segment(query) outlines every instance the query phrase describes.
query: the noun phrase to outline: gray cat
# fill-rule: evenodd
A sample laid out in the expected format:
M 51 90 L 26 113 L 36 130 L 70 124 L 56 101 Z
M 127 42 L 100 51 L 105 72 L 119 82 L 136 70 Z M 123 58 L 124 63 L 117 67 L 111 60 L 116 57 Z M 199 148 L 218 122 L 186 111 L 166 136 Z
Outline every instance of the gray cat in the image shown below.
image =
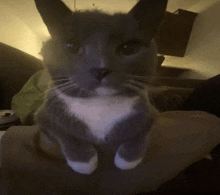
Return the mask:
M 117 147 L 114 163 L 117 167 L 123 170 L 135 168 L 141 161 L 146 149 L 147 139 L 148 134 L 155 116 L 156 111 L 151 105 L 148 99 L 148 95 L 144 84 L 135 80 L 136 78 L 146 76 L 153 76 L 157 60 L 155 47 L 152 40 L 162 19 L 167 4 L 167 0 L 140 0 L 128 14 L 117 13 L 113 15 L 109 15 L 100 11 L 72 12 L 68 8 L 62 1 L 56 0 L 35 0 L 37 8 L 52 37 L 43 47 L 42 52 L 45 64 L 52 80 L 51 89 L 44 104 L 36 113 L 36 122 L 43 133 L 52 139 L 59 143 L 62 152 L 68 164 L 74 171 L 84 174 L 90 174 L 98 167 L 98 153 L 96 147 L 101 145 L 105 145 L 111 148 Z

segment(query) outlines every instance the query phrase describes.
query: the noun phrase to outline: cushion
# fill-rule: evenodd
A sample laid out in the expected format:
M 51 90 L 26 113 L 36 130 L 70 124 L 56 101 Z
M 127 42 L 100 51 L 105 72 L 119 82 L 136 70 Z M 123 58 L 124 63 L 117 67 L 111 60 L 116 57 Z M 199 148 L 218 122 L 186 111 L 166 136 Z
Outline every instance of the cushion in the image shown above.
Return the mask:
M 33 113 L 40 107 L 43 102 L 45 98 L 45 94 L 48 87 L 48 85 L 50 78 L 49 74 L 44 70 L 41 70 L 33 75 L 18 93 L 15 95 L 13 97 L 11 105 L 12 109 L 19 117 L 23 125 L 24 124 L 30 124 L 30 126 L 33 122 Z

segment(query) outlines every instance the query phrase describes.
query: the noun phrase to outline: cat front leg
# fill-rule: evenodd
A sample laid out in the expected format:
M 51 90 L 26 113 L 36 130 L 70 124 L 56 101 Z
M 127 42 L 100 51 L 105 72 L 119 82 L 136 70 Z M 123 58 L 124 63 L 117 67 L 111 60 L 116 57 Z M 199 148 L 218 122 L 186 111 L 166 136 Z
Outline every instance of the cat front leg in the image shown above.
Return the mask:
M 132 140 L 122 143 L 119 147 L 116 153 L 114 160 L 115 165 L 120 169 L 125 170 L 132 169 L 139 165 L 142 161 L 146 150 L 147 144 L 147 136 L 142 134 Z
M 60 145 L 62 154 L 63 154 L 66 159 L 68 166 L 69 166 L 76 172 L 83 174 L 90 174 L 94 172 L 97 167 L 98 163 L 98 155 L 96 150 L 93 146 L 92 144 L 73 138 L 71 139 L 69 138 L 68 140 L 64 139 L 66 140 L 59 139 L 58 141 Z

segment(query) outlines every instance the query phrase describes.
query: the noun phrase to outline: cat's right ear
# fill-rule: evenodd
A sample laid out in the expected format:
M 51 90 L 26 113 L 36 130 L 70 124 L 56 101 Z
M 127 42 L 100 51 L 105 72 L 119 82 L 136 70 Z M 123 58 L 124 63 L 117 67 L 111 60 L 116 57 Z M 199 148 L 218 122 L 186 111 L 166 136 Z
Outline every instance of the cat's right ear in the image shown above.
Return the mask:
M 72 11 L 60 0 L 35 0 L 35 2 L 37 9 L 41 16 L 45 24 L 46 25 L 51 36 L 54 37 L 60 34 L 62 30 L 63 23 L 66 16 L 72 14 Z
M 139 0 L 137 4 L 130 10 L 129 14 L 133 16 L 136 20 L 138 23 L 140 31 L 141 30 L 146 30 L 146 32 L 149 37 L 149 39 L 152 39 L 155 35 L 162 20 L 164 16 L 164 14 L 166 10 L 168 0 Z

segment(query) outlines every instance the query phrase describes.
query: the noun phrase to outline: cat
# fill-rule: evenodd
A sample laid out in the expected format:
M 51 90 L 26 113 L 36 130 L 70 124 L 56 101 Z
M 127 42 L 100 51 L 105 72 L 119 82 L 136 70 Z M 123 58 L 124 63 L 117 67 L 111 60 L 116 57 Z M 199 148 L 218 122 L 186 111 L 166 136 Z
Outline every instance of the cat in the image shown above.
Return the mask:
M 155 46 L 153 40 L 164 14 L 167 4 L 167 0 L 140 0 L 127 14 L 119 13 L 112 15 L 97 10 L 84 12 L 78 11 L 72 12 L 61 0 L 35 0 L 36 6 L 52 38 L 43 46 L 42 51 L 43 59 L 52 81 L 50 90 L 44 103 L 41 107 L 35 114 L 35 120 L 41 132 L 57 142 L 60 146 L 62 154 L 65 158 L 68 165 L 76 172 L 83 174 L 90 174 L 94 172 L 98 165 L 98 153 L 95 147 L 101 144 L 117 146 L 114 162 L 115 166 L 122 170 L 127 170 L 132 169 L 140 164 L 146 149 L 147 141 L 147 136 L 150 131 L 151 126 L 157 114 L 157 110 L 150 104 L 148 95 L 145 84 L 135 79 L 154 75 L 157 60 L 157 56 Z

